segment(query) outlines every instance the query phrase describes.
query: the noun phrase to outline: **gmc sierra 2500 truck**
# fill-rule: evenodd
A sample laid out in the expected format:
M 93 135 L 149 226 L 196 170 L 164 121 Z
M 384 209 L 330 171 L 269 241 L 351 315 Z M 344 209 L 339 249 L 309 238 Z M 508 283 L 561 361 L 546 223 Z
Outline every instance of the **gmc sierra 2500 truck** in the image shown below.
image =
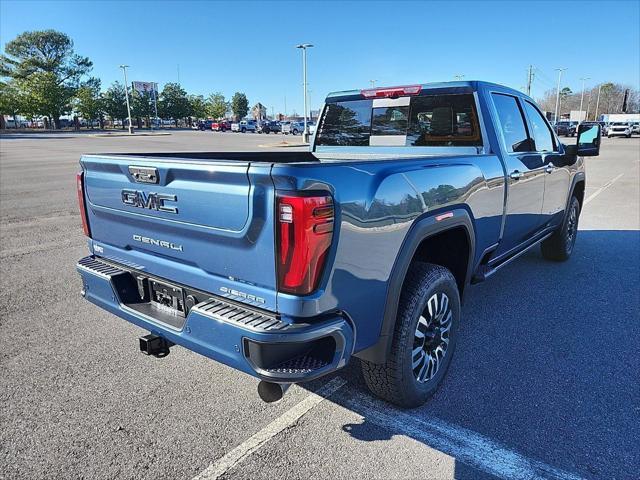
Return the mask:
M 359 357 L 367 384 L 375 394 L 404 407 L 420 406 L 436 389 L 452 360 L 461 313 L 460 300 L 469 285 L 482 281 L 538 243 L 545 258 L 562 262 L 573 252 L 585 187 L 583 156 L 599 155 L 600 127 L 592 124 L 579 127 L 577 145 L 563 146 L 532 98 L 500 85 L 476 81 L 428 84 L 341 92 L 328 95 L 309 152 L 281 152 L 92 154 L 82 156 L 76 183 L 81 216 L 91 255 L 78 261 L 84 298 L 151 333 L 138 339 L 143 353 L 163 357 L 177 344 L 259 378 L 259 395 L 268 402 L 279 399 L 288 385 L 320 377 L 343 367 L 353 357 Z

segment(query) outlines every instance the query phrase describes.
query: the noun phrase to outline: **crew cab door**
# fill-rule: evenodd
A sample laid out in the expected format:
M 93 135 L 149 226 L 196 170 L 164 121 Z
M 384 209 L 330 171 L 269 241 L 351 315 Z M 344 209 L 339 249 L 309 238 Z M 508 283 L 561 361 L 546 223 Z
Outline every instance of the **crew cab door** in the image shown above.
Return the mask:
M 541 216 L 543 204 L 545 185 L 545 167 L 541 153 L 535 151 L 535 146 L 533 140 L 530 136 L 523 107 L 517 97 L 506 94 L 493 92 L 491 96 L 495 109 L 495 121 L 497 132 L 502 138 L 502 143 L 507 173 L 507 188 L 506 213 L 504 223 L 502 239 L 496 253 L 497 257 L 526 241 L 540 229 L 543 223 Z
M 571 175 L 568 166 L 564 165 L 563 159 L 564 155 L 560 151 L 559 143 L 553 134 L 547 122 L 536 106 L 527 100 L 523 100 L 524 107 L 528 120 L 529 128 L 535 144 L 535 150 L 541 157 L 545 172 L 545 185 L 542 212 L 543 223 L 556 225 L 562 221 L 563 215 L 567 202 L 571 180 Z

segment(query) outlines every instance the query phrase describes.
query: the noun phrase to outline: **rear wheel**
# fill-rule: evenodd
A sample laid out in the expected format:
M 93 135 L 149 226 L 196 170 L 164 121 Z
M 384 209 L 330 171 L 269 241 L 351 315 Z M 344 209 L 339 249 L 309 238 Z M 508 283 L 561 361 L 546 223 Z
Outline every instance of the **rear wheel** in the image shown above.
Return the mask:
M 242 128 L 241 131 L 241 133 L 246 133 L 246 128 Z
M 449 366 L 455 347 L 460 316 L 460 300 L 456 281 L 449 270 L 441 266 L 417 262 L 412 265 L 405 280 L 399 304 L 391 350 L 385 363 L 377 364 L 362 360 L 361 362 L 364 378 L 371 391 L 382 398 L 397 405 L 410 408 L 419 406 L 434 394 Z
M 551 236 L 542 242 L 541 249 L 543 256 L 547 259 L 557 261 L 564 261 L 570 258 L 573 251 L 577 235 L 578 224 L 580 211 L 580 204 L 576 197 L 572 196 L 567 213 L 560 228 Z

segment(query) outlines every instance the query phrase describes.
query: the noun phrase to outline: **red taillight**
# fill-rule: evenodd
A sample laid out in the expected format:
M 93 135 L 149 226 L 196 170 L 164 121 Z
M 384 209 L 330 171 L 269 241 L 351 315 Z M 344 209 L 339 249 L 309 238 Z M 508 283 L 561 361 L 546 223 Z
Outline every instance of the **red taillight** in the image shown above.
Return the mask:
M 278 277 L 278 286 L 280 291 L 302 295 L 308 294 L 315 290 L 322 273 L 327 253 L 331 244 L 334 218 L 334 210 L 332 198 L 328 196 L 291 196 L 287 195 L 278 197 L 277 207 Z
M 414 95 L 418 95 L 422 89 L 421 85 L 411 85 L 409 86 L 387 87 L 361 90 L 361 94 L 366 98 L 386 98 L 404 96 Z
M 83 230 L 85 235 L 89 237 L 91 236 L 88 221 L 85 203 L 84 192 L 84 171 L 78 172 L 76 177 L 77 181 L 77 194 L 79 207 Z

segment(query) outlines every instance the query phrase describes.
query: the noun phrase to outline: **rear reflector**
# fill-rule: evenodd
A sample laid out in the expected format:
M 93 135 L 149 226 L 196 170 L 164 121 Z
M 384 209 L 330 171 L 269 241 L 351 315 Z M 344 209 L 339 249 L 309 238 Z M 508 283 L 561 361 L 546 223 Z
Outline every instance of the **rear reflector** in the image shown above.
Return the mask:
M 301 295 L 309 294 L 316 289 L 324 267 L 327 252 L 331 244 L 333 230 L 334 214 L 333 202 L 331 196 L 308 196 L 284 195 L 278 197 L 277 207 L 278 217 L 277 236 L 278 262 L 278 287 L 279 291 Z
M 76 177 L 77 181 L 77 194 L 79 207 L 83 230 L 84 234 L 89 237 L 91 236 L 88 221 L 85 203 L 84 192 L 84 172 L 82 171 L 77 173 Z
M 402 96 L 417 95 L 419 94 L 422 88 L 421 85 L 412 85 L 408 86 L 388 87 L 381 88 L 361 90 L 361 94 L 366 98 L 389 98 Z

